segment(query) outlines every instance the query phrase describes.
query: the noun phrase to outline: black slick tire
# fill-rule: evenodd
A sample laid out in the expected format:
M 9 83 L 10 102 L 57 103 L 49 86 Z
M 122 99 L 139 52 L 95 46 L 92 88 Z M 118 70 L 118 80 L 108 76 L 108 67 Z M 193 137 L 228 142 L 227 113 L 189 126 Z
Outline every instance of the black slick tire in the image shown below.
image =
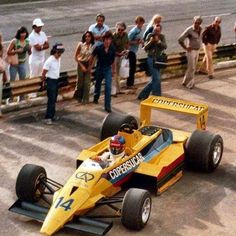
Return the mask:
M 222 158 L 223 150 L 223 140 L 221 136 L 217 134 L 213 134 L 209 131 L 195 130 L 192 134 L 187 141 L 185 146 L 186 162 L 189 167 L 195 170 L 205 172 L 211 172 L 215 170 L 218 166 Z
M 147 223 L 149 219 L 151 212 L 151 206 L 152 204 L 151 197 L 150 193 L 146 190 L 134 188 L 130 188 L 126 193 L 123 200 L 121 215 L 121 221 L 124 226 L 129 229 L 136 230 L 141 230 Z
M 15 188 L 17 197 L 22 201 L 35 202 L 39 201 L 39 200 L 42 195 L 45 188 L 46 187 L 42 184 L 41 179 L 46 179 L 47 175 L 45 170 L 43 167 L 31 164 L 27 164 L 23 166 L 18 175 Z
M 116 113 L 110 113 L 104 118 L 100 133 L 100 139 L 101 141 L 118 133 L 122 125 L 126 124 L 131 125 L 129 126 L 133 128 L 131 129 L 138 129 L 138 125 L 137 121 L 133 116 L 124 114 Z

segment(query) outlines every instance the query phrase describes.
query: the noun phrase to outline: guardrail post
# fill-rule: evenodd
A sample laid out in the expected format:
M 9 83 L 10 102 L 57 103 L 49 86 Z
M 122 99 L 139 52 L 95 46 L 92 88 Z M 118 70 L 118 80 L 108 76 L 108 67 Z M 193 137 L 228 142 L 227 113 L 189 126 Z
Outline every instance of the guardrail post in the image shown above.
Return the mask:
M 12 95 L 12 89 L 10 83 L 6 83 L 3 87 L 2 95 L 2 99 L 6 99 L 11 97 Z

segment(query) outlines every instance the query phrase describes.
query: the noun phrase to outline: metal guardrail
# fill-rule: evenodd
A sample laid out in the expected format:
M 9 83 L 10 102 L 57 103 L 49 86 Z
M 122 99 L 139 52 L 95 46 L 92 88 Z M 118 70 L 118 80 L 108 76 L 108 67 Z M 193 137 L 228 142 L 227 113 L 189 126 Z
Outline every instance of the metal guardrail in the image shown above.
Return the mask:
M 23 95 L 35 92 L 43 92 L 41 78 L 37 77 L 39 78 L 34 78 L 30 79 L 14 81 L 4 86 L 3 91 L 3 99 L 9 98 L 15 96 Z M 218 46 L 215 52 L 214 57 L 216 59 L 231 59 L 236 56 L 236 44 L 230 44 L 232 45 Z M 167 67 L 163 73 L 168 69 L 174 69 L 178 67 L 182 67 L 187 64 L 187 60 L 185 52 L 181 52 L 177 54 L 172 54 L 168 55 L 168 60 Z M 76 71 L 61 72 L 59 80 L 59 87 L 64 87 L 69 86 L 70 88 L 74 88 L 76 83 Z M 146 58 L 139 58 L 137 64 L 137 68 L 136 72 L 143 72 L 147 70 Z M 201 60 L 204 54 L 202 50 L 200 53 L 199 60 Z

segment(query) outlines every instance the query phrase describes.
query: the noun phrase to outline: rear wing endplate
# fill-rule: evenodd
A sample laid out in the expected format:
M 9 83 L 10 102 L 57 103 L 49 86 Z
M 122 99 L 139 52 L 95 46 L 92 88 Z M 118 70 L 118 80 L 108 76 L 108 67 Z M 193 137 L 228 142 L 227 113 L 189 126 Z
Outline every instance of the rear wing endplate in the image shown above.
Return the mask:
M 159 96 L 149 96 L 148 98 L 140 103 L 140 118 L 141 126 L 150 124 L 151 116 L 151 110 L 154 109 L 159 109 L 173 111 L 186 114 L 195 115 L 197 118 L 197 129 L 205 130 L 206 128 L 207 121 L 208 117 L 208 106 L 205 104 L 201 104 L 172 98 L 168 98 Z

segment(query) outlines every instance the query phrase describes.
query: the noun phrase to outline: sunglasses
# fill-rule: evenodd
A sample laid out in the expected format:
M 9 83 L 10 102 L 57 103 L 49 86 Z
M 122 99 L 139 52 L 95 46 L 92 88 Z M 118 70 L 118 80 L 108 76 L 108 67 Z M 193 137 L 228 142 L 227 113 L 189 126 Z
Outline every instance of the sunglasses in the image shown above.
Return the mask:
M 123 32 L 125 29 L 118 28 L 118 32 Z

